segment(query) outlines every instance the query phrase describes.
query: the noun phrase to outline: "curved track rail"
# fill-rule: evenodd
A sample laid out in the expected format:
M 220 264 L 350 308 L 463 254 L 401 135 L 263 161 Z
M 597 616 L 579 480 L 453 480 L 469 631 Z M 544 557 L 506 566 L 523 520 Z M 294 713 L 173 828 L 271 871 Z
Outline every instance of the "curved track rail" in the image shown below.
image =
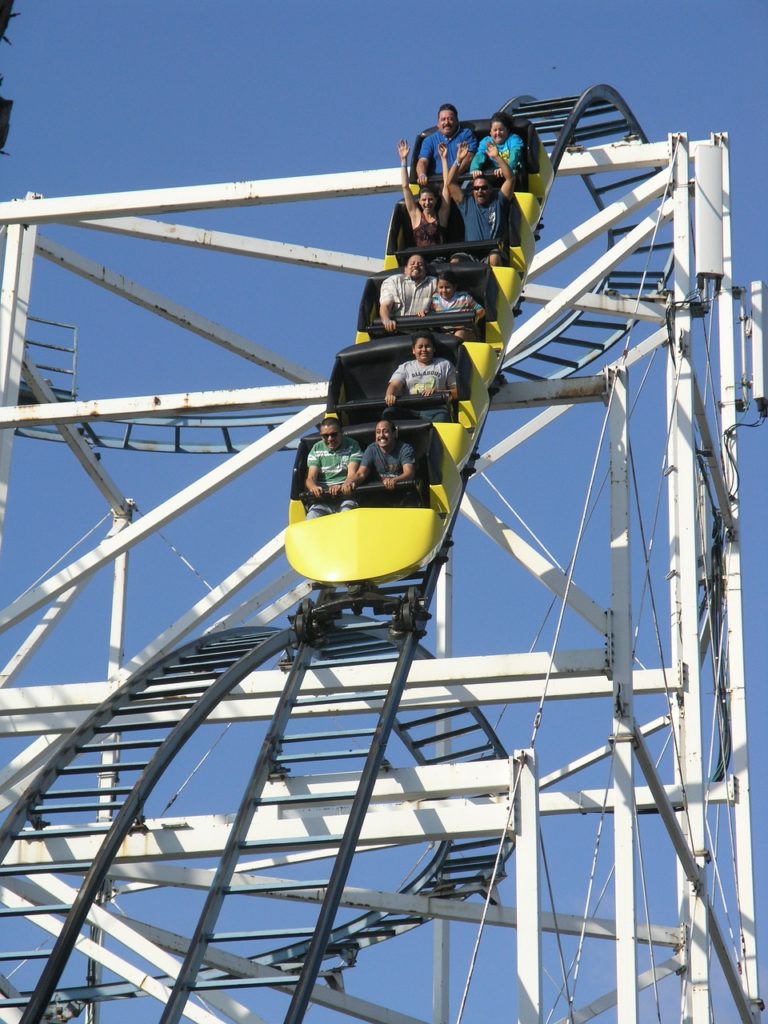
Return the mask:
M 597 85 L 578 96 L 542 101 L 526 96 L 510 99 L 503 109 L 533 122 L 550 156 L 555 173 L 568 149 L 635 139 L 644 142 L 648 140 L 633 113 L 617 91 L 606 85 Z M 581 311 L 567 313 L 507 362 L 505 369 L 511 377 L 528 380 L 565 378 L 582 370 L 626 338 L 635 321 L 631 319 L 597 317 Z M 620 271 L 613 271 L 595 285 L 596 293 L 630 294 L 641 298 L 661 292 L 666 286 L 672 268 L 672 242 L 658 241 L 652 246 L 639 246 Z M 655 174 L 658 169 L 610 174 L 584 175 L 583 179 L 596 208 L 601 211 L 613 197 L 641 185 Z M 635 224 L 628 223 L 607 232 L 608 247 L 630 232 Z

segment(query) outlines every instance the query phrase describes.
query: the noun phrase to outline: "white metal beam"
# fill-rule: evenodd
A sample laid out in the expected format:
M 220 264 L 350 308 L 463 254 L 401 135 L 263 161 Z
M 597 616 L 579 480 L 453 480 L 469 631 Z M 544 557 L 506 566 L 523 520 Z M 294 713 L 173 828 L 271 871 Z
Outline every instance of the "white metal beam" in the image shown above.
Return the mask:
M 558 177 L 591 175 L 596 173 L 667 166 L 670 158 L 670 148 L 667 143 L 642 143 L 637 140 L 627 140 L 594 147 L 570 146 L 564 153 L 558 171 Z
M 611 612 L 608 638 L 613 680 L 613 760 L 615 899 L 617 929 L 616 968 L 618 1018 L 625 1024 L 636 1024 L 639 1014 L 636 935 L 637 912 L 636 901 L 637 884 L 635 866 L 636 826 L 633 744 L 634 734 L 634 697 L 632 684 L 633 644 L 631 587 L 628 401 L 627 373 L 623 368 L 612 373 L 612 389 L 609 403 Z
M 656 304 L 647 300 L 638 301 L 636 297 L 621 296 L 609 294 L 590 292 L 572 301 L 570 308 L 589 312 L 609 318 L 621 317 L 656 323 L 664 320 L 664 304 Z M 555 299 L 561 290 L 555 286 L 539 284 L 526 281 L 523 296 L 524 300 L 540 305 L 545 305 Z
M 0 428 L 48 424 L 67 424 L 100 421 L 141 419 L 147 417 L 180 416 L 194 414 L 263 409 L 293 409 L 298 406 L 325 401 L 327 394 L 327 382 L 319 381 L 314 383 L 160 395 L 137 396 L 72 402 L 47 401 L 34 405 L 25 404 L 0 408 Z
M 506 794 L 498 799 L 489 798 L 472 801 L 460 799 L 392 805 L 366 817 L 357 848 L 418 843 L 447 837 L 497 837 L 506 825 Z M 127 836 L 121 845 L 118 860 L 142 860 L 149 857 L 176 860 L 182 857 L 205 857 L 221 855 L 230 829 L 230 823 L 209 821 L 203 828 L 170 828 L 165 820 L 146 821 L 146 830 Z M 273 807 L 256 812 L 246 840 L 267 848 L 301 847 L 302 840 L 327 840 L 327 850 L 335 850 L 341 840 L 348 814 L 332 810 L 294 819 L 276 819 Z M 18 867 L 23 872 L 27 866 L 46 865 L 63 861 L 92 861 L 102 842 L 104 836 L 79 836 L 58 840 L 47 834 L 34 843 L 15 842 L 3 864 L 8 867 Z
M 82 220 L 79 226 L 142 239 L 193 247 L 207 251 L 257 258 L 295 265 L 334 270 L 365 276 L 369 276 L 384 269 L 384 260 L 375 258 L 288 243 L 278 242 L 214 230 L 137 218 L 120 218 L 100 220 Z
M 604 375 L 582 376 L 556 380 L 513 382 L 506 381 L 493 397 L 493 410 L 533 407 L 541 405 L 555 406 L 561 404 L 571 405 L 588 402 L 604 402 L 607 397 L 606 384 Z
M 519 909 L 494 903 L 486 908 L 477 903 L 404 893 L 346 887 L 342 897 L 342 905 L 355 909 L 385 911 L 397 914 L 415 914 L 434 919 L 476 925 L 484 918 L 488 926 L 517 929 Z M 210 888 L 214 869 L 175 866 L 168 863 L 145 862 L 116 865 L 110 872 L 111 879 L 146 883 L 146 887 L 165 886 L 205 891 Z M 251 895 L 258 896 L 253 887 L 264 886 L 264 898 L 293 902 L 321 903 L 325 894 L 325 887 L 279 889 L 288 880 L 277 877 L 238 872 L 231 881 L 232 891 L 242 887 Z M 541 932 L 564 934 L 613 941 L 616 935 L 615 922 L 606 918 L 583 918 L 577 915 L 541 912 Z M 656 925 L 647 926 L 638 923 L 638 942 L 679 949 L 682 940 L 679 927 Z
M 89 259 L 51 240 L 38 239 L 36 249 L 39 254 L 59 266 L 138 306 L 277 374 L 298 383 L 317 382 L 318 376 L 311 371 L 186 308 L 108 268 Z
M 711 1005 L 710 980 L 710 953 L 707 914 L 706 838 L 705 811 L 702 686 L 699 651 L 698 604 L 700 506 L 697 479 L 698 468 L 695 435 L 693 337 L 690 310 L 687 303 L 692 285 L 691 262 L 689 164 L 687 139 L 683 136 L 675 138 L 674 225 L 675 276 L 674 281 L 674 357 L 677 367 L 677 386 L 670 432 L 674 439 L 675 461 L 670 467 L 677 493 L 677 517 L 673 524 L 677 557 L 674 569 L 678 573 L 679 622 L 675 624 L 678 674 L 683 681 L 683 713 L 680 718 L 681 730 L 680 745 L 683 780 L 688 798 L 685 818 L 690 830 L 690 843 L 699 867 L 698 881 L 688 881 L 689 935 L 689 956 L 687 984 L 692 1024 L 709 1024 Z
M 732 507 L 726 502 L 731 516 L 724 552 L 727 617 L 727 663 L 732 739 L 732 770 L 738 789 L 738 799 L 733 810 L 736 832 L 736 886 L 743 953 L 743 976 L 745 989 L 752 1003 L 754 1024 L 759 1020 L 762 1008 L 759 971 L 751 808 L 752 800 L 748 751 L 746 674 L 745 661 L 742 580 L 742 540 L 739 520 L 740 504 L 737 498 Z M 731 228 L 732 200 L 728 136 L 722 133 L 718 138 L 723 158 L 723 237 L 724 275 L 718 300 L 721 436 L 729 438 L 729 457 L 738 465 L 737 421 L 738 409 L 737 387 L 740 383 L 735 364 L 733 261 Z M 717 466 L 719 479 L 720 460 L 716 459 Z M 712 442 L 702 435 L 708 445 Z
M 532 281 L 592 241 L 604 235 L 649 202 L 662 196 L 669 185 L 670 175 L 668 170 L 664 169 L 655 175 L 569 231 L 548 246 L 537 251 L 532 260 L 527 279 Z M 529 286 L 526 282 L 525 291 L 527 296 Z
M 106 539 L 89 552 L 19 598 L 0 613 L 0 630 L 7 628 L 49 602 L 80 579 L 86 577 L 184 512 L 209 496 L 299 435 L 323 413 L 323 406 L 310 406 L 275 429 L 177 493 L 117 535 Z
M 354 1017 L 369 1024 L 427 1024 L 427 1022 L 397 1011 L 359 998 L 325 985 L 316 985 L 312 991 L 311 1002 L 348 1016 Z M 274 989 L 286 992 L 292 991 L 284 982 L 285 973 L 209 945 L 203 961 L 210 968 L 226 971 L 236 977 L 251 978 L 274 978 Z M 165 929 L 129 918 L 128 923 L 137 931 L 161 947 L 184 957 L 189 945 L 188 939 Z
M 145 993 L 162 1002 L 166 1001 L 170 992 L 169 988 L 149 975 L 143 967 L 134 965 L 103 946 L 81 935 L 76 944 L 77 951 L 96 961 L 119 977 L 123 978 Z M 20 880 L 8 879 L 0 887 L 0 898 L 6 906 L 31 909 L 36 905 L 36 901 L 17 894 L 17 890 L 22 888 Z M 47 914 L 35 914 L 29 918 L 34 925 L 57 937 L 63 928 L 63 922 L 53 915 Z M 184 1016 L 198 1024 L 222 1024 L 221 1018 L 197 1006 L 187 1006 Z M 88 914 L 98 916 L 98 910 L 95 903 Z M 168 957 L 170 970 L 173 962 L 172 958 Z M 39 886 L 33 887 L 39 891 Z
M 541 923 L 539 798 L 537 776 L 536 754 L 532 748 L 517 752 L 515 763 L 519 775 L 515 785 L 516 881 L 516 898 L 518 913 L 517 970 L 517 1024 L 540 1024 L 542 1017 L 542 968 Z
M 180 966 L 176 958 L 136 930 L 131 923 L 93 903 L 89 910 L 87 919 L 94 928 L 108 935 L 132 955 L 140 958 L 138 965 L 102 945 L 81 935 L 76 944 L 76 949 L 100 965 L 137 988 L 137 992 L 165 1004 L 170 993 L 170 988 L 147 972 L 145 963 L 152 964 L 158 974 L 175 978 Z M 4 896 L 14 894 L 13 906 L 25 901 L 31 905 L 49 903 L 52 897 L 62 902 L 73 902 L 78 892 L 53 875 L 42 875 L 34 881 L 20 879 L 8 880 Z M 223 992 L 206 993 L 205 1002 L 239 1024 L 267 1024 L 263 1019 Z M 222 1018 L 193 1002 L 188 1002 L 182 1015 L 196 1024 L 222 1024 Z M 30 920 L 57 937 L 64 923 L 52 916 L 36 914 Z
M 588 268 L 560 290 L 556 298 L 532 316 L 519 328 L 514 331 L 505 353 L 505 366 L 518 353 L 523 351 L 530 342 L 572 305 L 573 301 L 592 290 L 595 284 L 633 252 L 662 224 L 670 220 L 673 212 L 673 199 L 663 201 L 656 216 L 646 217 Z
M 412 667 L 402 705 L 405 710 L 539 702 L 545 682 L 542 677 L 517 677 L 511 667 L 514 656 L 421 661 Z M 8 688 L 0 692 L 0 737 L 57 733 L 77 727 L 91 711 L 109 697 L 114 687 L 106 682 Z M 306 674 L 301 694 L 328 697 L 338 693 L 340 703 L 327 702 L 327 714 L 336 715 L 368 713 L 375 704 L 365 696 L 369 691 L 380 691 L 389 679 L 385 668 L 378 665 L 317 669 Z M 271 717 L 284 685 L 284 675 L 276 669 L 251 674 L 211 713 L 210 722 L 266 720 Z M 547 684 L 547 701 L 609 698 L 613 690 L 607 674 L 568 675 L 556 669 Z M 663 669 L 634 672 L 635 694 L 678 694 L 680 685 L 671 681 L 666 685 Z M 158 712 L 134 719 L 149 723 L 157 721 Z M 300 716 L 311 712 L 300 706 L 296 712 Z M 359 693 L 359 701 L 348 700 L 352 693 Z M 460 673 L 452 679 L 451 671 Z
M 123 493 L 79 431 L 68 425 L 62 424 L 58 428 L 63 439 L 87 474 L 109 505 L 113 513 L 124 517 L 130 513 L 131 507 L 129 500 Z M 23 361 L 23 375 L 36 399 L 47 404 L 55 403 L 55 397 L 52 388 L 29 359 L 25 357 Z
M 217 209 L 377 194 L 400 191 L 400 167 L 386 170 L 368 170 L 308 176 L 165 188 L 64 197 L 47 198 L 41 197 L 0 203 L 0 223 L 9 225 L 69 222 L 95 218 L 166 213 L 194 210 Z
M 562 599 L 566 594 L 567 577 L 562 571 L 549 562 L 476 498 L 465 492 L 460 508 L 462 514 L 472 522 L 500 547 L 507 552 L 553 593 Z M 567 600 L 569 607 L 602 634 L 606 633 L 606 612 L 572 582 L 567 589 Z
M 0 673 L 0 687 L 6 686 L 13 681 L 29 660 L 47 638 L 73 604 L 75 598 L 88 581 L 63 592 L 51 605 L 8 661 Z
M 123 667 L 117 679 L 122 682 L 153 658 L 170 651 L 196 628 L 213 612 L 237 593 L 277 559 L 284 551 L 284 530 L 264 545 L 232 573 L 207 593 L 176 621 L 133 656 Z
M 0 284 L 0 405 L 14 405 L 18 403 L 32 276 L 36 228 L 29 226 L 17 225 L 8 228 L 6 233 L 2 277 Z M 10 430 L 0 431 L 0 545 L 3 538 L 8 499 L 8 488 L 14 439 L 14 432 Z
M 556 1024 L 584 1024 L 614 1007 L 619 1005 L 620 991 L 613 990 L 594 1000 L 587 1005 L 577 1010 L 572 1010 L 566 1018 L 561 1018 Z M 667 977 L 678 975 L 685 966 L 685 962 L 682 954 L 668 959 L 637 976 L 635 980 L 635 987 L 639 991 L 652 987 L 658 982 Z
M 289 569 L 268 584 L 257 593 L 242 603 L 215 622 L 205 630 L 206 634 L 234 627 L 247 621 L 251 623 L 258 621 L 264 625 L 278 614 L 268 619 L 262 619 L 262 615 L 267 614 L 267 606 L 277 596 L 285 597 L 290 588 L 299 578 L 295 571 Z M 311 584 L 303 583 L 290 590 L 290 608 L 300 599 L 298 595 L 305 596 L 311 589 Z

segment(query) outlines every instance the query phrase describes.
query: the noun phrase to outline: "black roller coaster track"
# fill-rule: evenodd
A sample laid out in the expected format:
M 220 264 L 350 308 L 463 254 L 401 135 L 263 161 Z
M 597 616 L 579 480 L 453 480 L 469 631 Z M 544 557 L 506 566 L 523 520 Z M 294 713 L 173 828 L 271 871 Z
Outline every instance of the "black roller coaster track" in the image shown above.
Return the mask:
M 349 615 L 356 603 L 334 592 L 322 592 L 317 604 L 301 608 L 291 630 L 236 629 L 202 638 L 141 668 L 63 743 L 6 817 L 0 832 L 0 879 L 37 873 L 83 875 L 73 902 L 27 904 L 1 911 L 5 919 L 45 912 L 64 920 L 54 948 L 47 955 L 21 950 L 2 953 L 4 961 L 30 960 L 41 965 L 38 980 L 25 991 L 0 997 L 0 1007 L 22 1009 L 22 1024 L 36 1024 L 48 1014 L 77 1010 L 87 1003 L 142 994 L 129 982 L 62 986 L 61 978 L 93 905 L 100 900 L 121 846 L 130 835 L 145 828 L 145 803 L 182 747 L 246 676 L 290 649 L 290 670 L 232 825 L 191 940 L 180 950 L 169 936 L 167 948 L 185 956 L 178 978 L 156 978 L 171 991 L 161 1020 L 165 1024 L 178 1020 L 191 993 L 268 984 L 292 992 L 286 1024 L 301 1022 L 323 962 L 352 965 L 362 949 L 409 931 L 429 920 L 422 914 L 372 911 L 336 925 L 337 909 L 392 730 L 418 765 L 505 759 L 507 754 L 482 712 L 469 706 L 426 714 L 403 712 L 399 704 L 412 659 L 428 655 L 418 646 L 445 551 L 419 577 L 383 589 L 382 605 L 374 612 L 391 611 L 399 640 L 383 639 L 384 624 Z M 250 891 L 237 881 L 249 858 L 281 847 L 247 838 L 255 812 L 271 803 L 283 810 L 312 804 L 307 794 L 269 796 L 267 782 L 286 778 L 292 767 L 305 766 L 307 778 L 329 763 L 363 761 L 356 788 L 322 796 L 322 802 L 350 805 L 344 834 L 318 837 L 325 846 L 337 850 L 330 878 L 317 883 L 277 882 L 270 891 L 287 899 L 315 886 L 326 893 L 313 927 L 280 932 L 256 928 L 234 934 L 215 930 L 226 900 Z M 646 141 L 628 107 L 613 90 L 601 85 L 578 97 L 539 102 L 527 97 L 510 100 L 505 108 L 531 120 L 550 147 L 555 169 L 568 146 L 634 136 Z M 375 728 L 300 732 L 293 729 L 297 710 L 322 712 L 322 706 L 360 697 L 301 696 L 306 670 L 378 662 L 393 666 L 389 684 L 364 695 L 376 718 Z M 487 892 L 497 855 L 498 840 L 440 841 L 419 871 L 399 892 L 459 900 Z M 84 838 L 95 841 L 97 852 L 87 861 L 26 858 L 24 847 Z M 622 334 L 593 346 L 576 364 L 549 355 L 550 376 L 566 376 L 595 359 L 630 329 L 625 323 Z M 537 376 L 527 367 L 548 354 L 552 339 L 531 345 L 516 361 L 512 371 L 525 378 Z M 262 950 L 242 958 L 227 954 L 227 968 L 220 967 L 215 947 L 235 941 L 254 943 Z M 579 314 L 564 319 L 559 341 L 570 345 L 561 335 L 584 326 Z M 318 838 L 310 834 L 289 846 L 307 852 L 318 845 Z M 599 208 L 607 189 L 586 183 Z M 361 749 L 337 749 L 355 737 L 364 741 Z M 512 854 L 514 842 L 505 839 L 502 862 Z M 625 188 L 648 173 L 607 187 Z M 111 755 L 119 763 L 105 768 L 104 755 Z M 162 946 L 162 929 L 154 929 L 155 941 Z M 87 786 L 69 787 L 84 777 Z

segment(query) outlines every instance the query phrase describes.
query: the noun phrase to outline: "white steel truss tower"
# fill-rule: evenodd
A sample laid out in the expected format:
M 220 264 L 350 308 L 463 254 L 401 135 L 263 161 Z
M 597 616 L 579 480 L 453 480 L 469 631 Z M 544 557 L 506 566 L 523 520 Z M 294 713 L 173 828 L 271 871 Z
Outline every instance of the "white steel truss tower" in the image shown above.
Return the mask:
M 492 1005 L 522 1024 L 556 1021 L 760 1020 L 743 636 L 736 425 L 751 396 L 743 352 L 744 293 L 731 279 L 728 137 L 668 140 L 571 147 L 562 158 L 553 191 L 634 171 L 646 175 L 583 218 L 563 213 L 560 237 L 544 236 L 525 287 L 525 309 L 507 349 L 510 371 L 547 352 L 555 373 L 511 372 L 495 396 L 492 433 L 462 504 L 463 523 L 433 611 L 432 654 L 412 667 L 402 710 L 421 719 L 475 709 L 491 722 L 502 747 L 475 761 L 458 755 L 460 739 L 436 736 L 442 753 L 428 764 L 412 761 L 403 740 L 376 785 L 341 910 L 348 928 L 312 992 L 314 1020 L 348 1017 L 385 1024 L 476 1019 Z M 2 610 L 0 802 L 6 816 L 69 737 L 127 678 L 201 634 L 211 639 L 235 626 L 280 627 L 311 589 L 284 564 L 280 513 L 250 517 L 240 553 L 200 597 L 184 584 L 173 615 L 153 603 L 164 572 L 150 570 L 161 531 L 202 509 L 184 545 L 211 542 L 228 495 L 251 479 L 287 498 L 290 463 L 283 452 L 320 417 L 328 386 L 292 357 L 256 343 L 59 241 L 62 226 L 91 253 L 103 237 L 127 236 L 147 246 L 185 247 L 252 261 L 266 260 L 362 276 L 382 268 L 379 260 L 175 223 L 180 212 L 242 210 L 252 205 L 346 200 L 398 191 L 398 171 L 379 171 L 63 198 L 29 197 L 0 205 L 4 247 L 0 325 L 0 511 L 4 558 L 34 570 L 38 528 L 15 513 L 16 492 L 65 461 L 72 490 L 92 489 L 109 522 L 101 537 L 71 554 L 65 534 L 54 538 L 60 561 L 26 590 L 18 582 Z M 210 885 L 257 742 L 275 709 L 285 676 L 274 657 L 217 704 L 165 774 L 164 796 L 153 796 L 114 855 L 45 1018 L 158 1019 L 195 925 L 190 916 Z M 355 761 L 302 773 L 299 758 L 292 774 L 272 778 L 247 836 L 254 858 L 233 884 L 263 931 L 255 948 L 230 936 L 205 954 L 211 984 L 188 1002 L 185 1017 L 204 1022 L 281 1020 L 291 959 L 271 954 L 301 932 L 300 915 L 318 902 L 355 783 Z M 265 386 L 173 393 L 158 388 L 147 365 L 145 394 L 62 400 L 29 340 L 38 300 L 38 273 L 50 264 L 281 378 Z M 26 822 L 0 867 L 0 1021 L 18 1022 L 113 812 L 110 793 L 134 785 L 125 745 L 100 750 L 100 810 L 86 826 L 74 786 Z M 298 724 L 363 725 L 388 677 L 377 655 L 317 662 L 304 678 Z M 196 422 L 226 438 L 213 467 L 137 496 L 117 481 L 132 459 L 152 461 L 165 442 L 136 440 L 144 423 L 188 453 L 185 431 Z M 466 852 L 458 870 L 472 874 L 467 849 L 493 850 L 491 871 L 476 889 L 401 887 L 423 856 L 450 841 Z M 569 376 L 553 353 L 576 312 L 598 323 L 632 323 L 602 355 Z M 667 277 L 652 284 L 625 267 L 666 245 L 672 256 Z M 355 946 L 352 921 L 374 913 L 390 925 Z M 104 679 L 75 674 L 83 648 L 102 651 Z M 63 676 L 41 683 L 36 660 L 52 644 Z M 137 454 L 100 456 L 114 423 Z M 159 705 L 143 708 L 130 728 L 152 727 L 172 712 Z M 73 612 L 97 579 L 88 633 Z M 519 633 L 543 608 L 542 628 L 531 645 Z M 124 654 L 129 624 L 142 645 Z M 249 440 L 225 447 L 243 423 Z

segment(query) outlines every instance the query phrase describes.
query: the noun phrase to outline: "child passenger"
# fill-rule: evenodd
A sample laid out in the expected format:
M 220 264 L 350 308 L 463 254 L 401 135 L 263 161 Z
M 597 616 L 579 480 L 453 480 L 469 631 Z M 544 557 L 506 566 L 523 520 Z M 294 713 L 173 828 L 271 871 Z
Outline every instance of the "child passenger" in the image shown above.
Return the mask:
M 431 301 L 431 312 L 438 313 L 463 312 L 473 312 L 477 320 L 485 317 L 485 310 L 468 291 L 457 291 L 457 280 L 451 271 L 446 270 L 437 275 L 437 290 Z M 476 340 L 476 334 L 473 329 L 466 327 L 441 326 L 440 329 L 453 334 L 463 340 Z
M 497 177 L 501 177 L 503 173 L 487 153 L 488 144 L 496 145 L 499 154 L 506 162 L 515 174 L 519 174 L 521 169 L 524 149 L 524 142 L 520 137 L 512 132 L 512 123 L 508 115 L 502 112 L 496 112 L 492 116 L 490 124 L 489 135 L 482 139 L 470 165 L 470 173 L 475 177 L 485 174 L 491 174 Z
M 414 335 L 412 351 L 414 358 L 398 366 L 392 375 L 385 394 L 385 402 L 388 407 L 394 406 L 400 393 L 429 398 L 443 393 L 447 399 L 455 400 L 457 396 L 456 371 L 453 365 L 444 358 L 435 358 L 434 339 L 429 331 L 420 331 Z M 416 417 L 434 422 L 450 422 L 451 418 L 447 406 L 443 406 L 436 408 L 432 407 L 413 411 Z

